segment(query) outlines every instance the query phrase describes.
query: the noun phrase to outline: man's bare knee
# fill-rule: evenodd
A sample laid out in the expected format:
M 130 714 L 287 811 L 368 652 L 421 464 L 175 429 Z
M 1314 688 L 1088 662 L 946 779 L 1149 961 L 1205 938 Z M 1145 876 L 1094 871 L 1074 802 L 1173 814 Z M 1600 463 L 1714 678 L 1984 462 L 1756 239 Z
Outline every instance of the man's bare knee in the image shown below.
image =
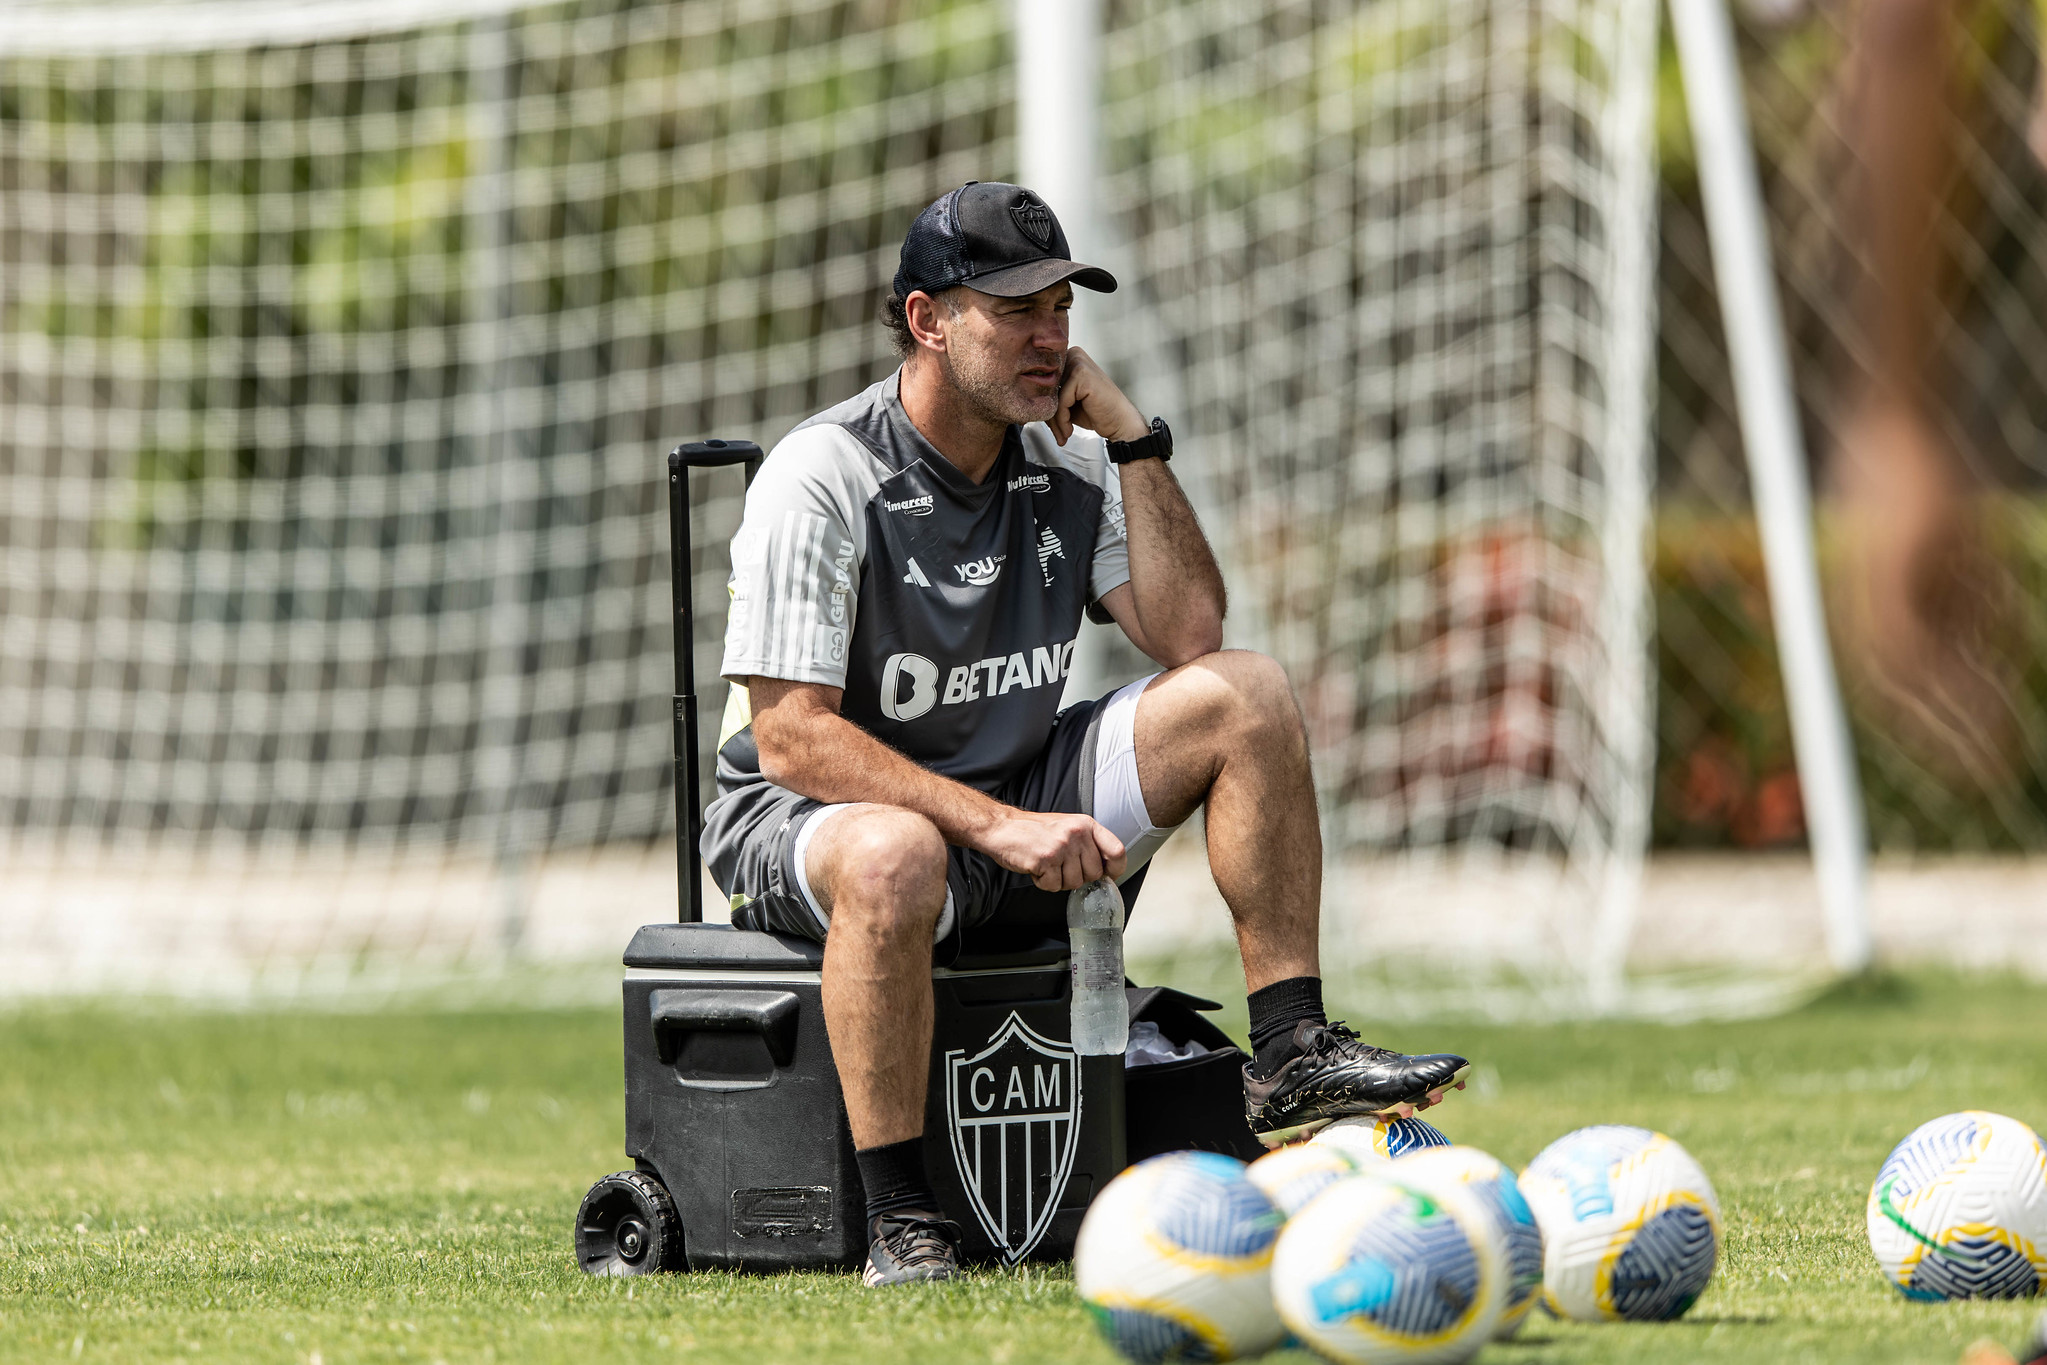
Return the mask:
M 853 919 L 887 934 L 918 933 L 927 939 L 941 912 L 946 892 L 947 847 L 934 824 L 924 816 L 896 808 L 876 805 L 857 807 L 834 818 L 809 849 L 809 874 L 835 924 Z
M 1266 709 L 1276 704 L 1280 709 L 1293 710 L 1293 693 L 1290 681 L 1279 663 L 1268 655 L 1249 650 L 1227 650 L 1212 656 L 1232 683 L 1237 695 L 1251 705 Z
M 1253 740 L 1261 745 L 1300 736 L 1303 730 L 1298 704 L 1283 668 L 1268 655 L 1246 650 L 1225 650 L 1209 654 L 1186 666 L 1198 698 L 1192 716 L 1187 717 L 1196 731 L 1222 739 Z

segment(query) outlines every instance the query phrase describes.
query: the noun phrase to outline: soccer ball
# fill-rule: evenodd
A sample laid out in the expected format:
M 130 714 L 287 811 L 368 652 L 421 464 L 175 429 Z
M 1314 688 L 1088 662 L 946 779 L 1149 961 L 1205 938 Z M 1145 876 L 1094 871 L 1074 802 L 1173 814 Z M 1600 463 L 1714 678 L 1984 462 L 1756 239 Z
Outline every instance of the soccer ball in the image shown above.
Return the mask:
M 1305 1344 L 1330 1359 L 1350 1365 L 1465 1361 L 1489 1341 L 1500 1317 L 1507 1274 L 1504 1255 L 1489 1216 L 1470 1189 L 1446 1182 L 1439 1190 L 1403 1181 L 1395 1164 L 1332 1185 L 1287 1223 L 1274 1254 L 1271 1282 L 1281 1318 Z
M 1522 1175 L 1518 1184 L 1540 1227 L 1544 1243 L 1543 1299 L 1554 1314 L 1579 1321 L 1676 1319 L 1688 1310 L 1709 1282 L 1718 1259 L 1721 1213 L 1709 1179 L 1689 1154 L 1671 1138 L 1639 1127 L 1607 1125 L 1584 1128 L 1558 1139 L 1541 1152 Z
M 1269 1272 L 1282 1215 L 1247 1177 L 1245 1164 L 1227 1156 L 1202 1152 L 1177 1152 L 1147 1159 L 1114 1178 L 1094 1201 L 1080 1228 L 1074 1255 L 1076 1289 L 1101 1332 L 1119 1353 L 1139 1363 L 1178 1360 L 1220 1361 L 1261 1354 L 1277 1346 L 1286 1334 L 1272 1300 Z
M 1304 1143 L 1283 1147 L 1268 1153 L 1252 1163 L 1246 1173 L 1247 1177 L 1279 1210 L 1288 1219 L 1330 1185 L 1357 1172 L 1360 1166 L 1347 1151 L 1338 1146 Z
M 1512 1171 L 1491 1155 L 1470 1146 L 1424 1149 L 1401 1158 L 1394 1173 L 1401 1180 L 1433 1190 L 1437 1181 L 1462 1185 L 1474 1191 L 1491 1216 L 1508 1264 L 1503 1309 L 1494 1339 L 1510 1338 L 1517 1332 L 1535 1303 L 1543 1282 L 1543 1241 L 1535 1216 L 1522 1196 Z
M 1420 1118 L 1389 1118 L 1381 1116 L 1361 1116 L 1334 1121 L 1314 1136 L 1310 1145 L 1333 1146 L 1345 1151 L 1362 1166 L 1378 1161 L 1387 1161 L 1413 1151 L 1451 1145 L 1448 1137 Z
M 1869 1242 L 1886 1279 L 1910 1298 L 1922 1300 L 2025 1297 L 2038 1293 L 2047 1282 L 2047 1150 L 2031 1128 L 2015 1119 L 1989 1112 L 1967 1111 L 1934 1119 L 1920 1126 L 1895 1148 L 1881 1168 L 1869 1196 L 1866 1215 Z

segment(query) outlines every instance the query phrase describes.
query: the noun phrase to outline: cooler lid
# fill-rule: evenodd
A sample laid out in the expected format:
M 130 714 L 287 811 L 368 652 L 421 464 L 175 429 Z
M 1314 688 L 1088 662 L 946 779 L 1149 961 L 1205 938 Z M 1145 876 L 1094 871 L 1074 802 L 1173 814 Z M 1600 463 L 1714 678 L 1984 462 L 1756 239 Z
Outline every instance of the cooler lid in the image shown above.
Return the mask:
M 625 953 L 624 963 L 627 967 L 740 971 L 816 971 L 822 966 L 823 946 L 797 937 L 733 928 L 728 925 L 668 922 L 644 925 L 636 931 Z
M 624 955 L 624 965 L 639 968 L 735 971 L 815 971 L 821 969 L 823 946 L 801 938 L 715 924 L 667 922 L 644 925 L 636 931 Z M 969 946 L 949 968 L 954 973 L 1057 966 L 1065 960 L 1068 946 L 1060 939 L 1034 936 L 1028 941 L 995 939 Z

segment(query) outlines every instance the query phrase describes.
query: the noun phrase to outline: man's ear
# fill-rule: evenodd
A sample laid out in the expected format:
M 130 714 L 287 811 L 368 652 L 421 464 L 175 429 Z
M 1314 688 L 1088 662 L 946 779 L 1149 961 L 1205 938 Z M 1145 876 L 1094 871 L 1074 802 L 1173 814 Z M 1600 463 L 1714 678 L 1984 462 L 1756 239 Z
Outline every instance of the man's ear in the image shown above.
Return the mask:
M 947 349 L 947 340 L 940 325 L 941 319 L 949 315 L 943 304 L 922 290 L 911 292 L 905 302 L 905 316 L 910 331 L 920 350 L 943 352 Z

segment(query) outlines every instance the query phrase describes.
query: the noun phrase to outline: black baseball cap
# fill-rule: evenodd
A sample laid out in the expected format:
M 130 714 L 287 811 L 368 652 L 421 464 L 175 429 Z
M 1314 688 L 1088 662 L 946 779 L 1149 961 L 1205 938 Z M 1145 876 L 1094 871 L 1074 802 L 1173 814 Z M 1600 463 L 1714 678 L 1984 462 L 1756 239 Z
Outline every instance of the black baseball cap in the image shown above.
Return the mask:
M 1107 270 L 1073 262 L 1066 237 L 1048 205 L 1033 191 L 1013 184 L 970 182 L 938 199 L 918 215 L 904 241 L 893 287 L 898 300 L 920 290 L 930 294 L 961 284 L 998 297 L 1024 297 L 1064 281 L 1103 293 L 1114 292 L 1118 284 Z

